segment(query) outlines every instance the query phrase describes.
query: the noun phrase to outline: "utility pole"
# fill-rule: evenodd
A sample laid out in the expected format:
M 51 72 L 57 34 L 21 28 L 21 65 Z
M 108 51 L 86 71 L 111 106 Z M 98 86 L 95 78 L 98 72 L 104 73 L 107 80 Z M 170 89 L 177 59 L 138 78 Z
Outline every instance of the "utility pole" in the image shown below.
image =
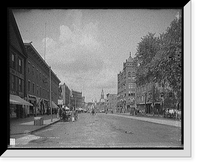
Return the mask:
M 44 52 L 44 60 L 47 60 L 45 59 L 46 51 L 46 22 L 45 24 L 45 39 L 44 43 L 45 41 Z
M 69 88 L 69 112 L 70 110 L 70 104 L 71 94 L 71 90 Z
M 50 104 L 51 118 L 51 123 L 53 121 L 52 114 L 52 103 L 51 90 L 51 67 L 49 65 L 49 69 L 50 83 Z

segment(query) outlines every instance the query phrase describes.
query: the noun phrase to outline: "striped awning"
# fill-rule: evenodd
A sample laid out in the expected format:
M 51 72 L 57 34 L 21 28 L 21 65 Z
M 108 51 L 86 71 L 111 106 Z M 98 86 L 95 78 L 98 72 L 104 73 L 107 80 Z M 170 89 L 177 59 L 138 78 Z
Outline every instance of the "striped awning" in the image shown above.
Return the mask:
M 10 94 L 10 104 L 23 105 L 33 106 L 33 105 L 20 97 L 19 96 Z
M 52 100 L 52 108 L 58 108 L 58 107 Z

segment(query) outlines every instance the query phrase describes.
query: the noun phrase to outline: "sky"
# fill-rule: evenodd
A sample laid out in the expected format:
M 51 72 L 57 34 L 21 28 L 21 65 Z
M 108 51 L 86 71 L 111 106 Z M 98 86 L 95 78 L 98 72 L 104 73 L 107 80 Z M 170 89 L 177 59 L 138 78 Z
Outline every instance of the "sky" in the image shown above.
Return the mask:
M 32 41 L 32 44 L 39 53 L 51 67 L 51 68 L 58 77 L 63 85 L 64 82 L 70 89 L 82 92 L 87 102 L 94 100 L 100 101 L 100 99 L 102 88 L 105 96 L 108 93 L 117 94 L 117 74 L 123 69 L 123 64 L 129 56 L 131 51 L 132 58 L 134 57 L 136 52 L 137 47 L 142 37 L 148 34 L 148 32 L 153 33 L 157 36 L 161 33 L 165 32 L 170 23 L 177 17 L 178 9 L 139 9 L 88 9 L 76 10 L 68 9 L 64 10 L 52 9 L 45 10 L 15 9 L 13 12 L 24 43 Z

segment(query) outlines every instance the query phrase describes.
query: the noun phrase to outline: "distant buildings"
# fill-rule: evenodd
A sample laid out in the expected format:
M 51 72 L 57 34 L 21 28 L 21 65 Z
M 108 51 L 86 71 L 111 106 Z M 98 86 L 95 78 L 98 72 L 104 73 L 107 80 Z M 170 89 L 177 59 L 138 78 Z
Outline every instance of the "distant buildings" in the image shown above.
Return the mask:
M 129 110 L 129 108 L 134 107 L 136 103 L 136 85 L 135 81 L 136 71 L 136 64 L 135 60 L 131 57 L 131 52 L 130 55 L 128 59 L 123 64 L 123 69 L 118 75 L 117 97 L 117 111 L 120 112 L 124 112 Z
M 70 99 L 72 99 L 71 103 L 74 109 L 75 108 L 82 108 L 83 104 L 82 92 L 77 92 L 79 91 L 72 90 L 72 98 Z
M 61 105 L 64 105 L 68 107 L 69 107 L 70 101 L 69 103 L 70 99 L 70 90 L 68 86 L 64 83 L 62 84 L 60 84 L 59 87 L 60 91 L 60 95 L 59 100 L 63 101 L 59 104 Z
M 97 112 L 105 111 L 106 109 L 106 99 L 104 99 L 104 92 L 102 88 L 101 95 L 99 101 L 100 102 L 95 102 L 95 105 Z
M 107 107 L 107 111 L 109 112 L 116 113 L 117 109 L 117 94 L 108 94 L 106 95 L 107 97 L 106 103 Z
M 72 90 L 64 83 L 59 86 L 60 91 L 60 95 L 59 100 L 61 104 L 59 105 L 64 105 L 68 107 L 70 107 L 70 109 L 72 109 L 76 107 L 77 108 L 83 108 L 84 106 L 85 101 L 85 97 L 82 96 L 82 92 L 77 92 L 79 91 Z

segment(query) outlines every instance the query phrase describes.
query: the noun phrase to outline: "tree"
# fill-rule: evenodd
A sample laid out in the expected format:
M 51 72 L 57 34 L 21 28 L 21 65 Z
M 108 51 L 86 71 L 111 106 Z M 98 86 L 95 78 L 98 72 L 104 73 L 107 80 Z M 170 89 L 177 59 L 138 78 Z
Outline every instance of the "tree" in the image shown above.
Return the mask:
M 152 60 L 150 65 L 151 67 L 150 71 L 153 73 L 155 80 L 163 86 L 166 87 L 166 85 L 170 87 L 174 93 L 175 98 L 179 103 L 181 102 L 182 84 L 182 21 L 181 17 L 172 21 L 166 32 L 162 37 L 162 45 L 160 49 Z
M 136 55 L 137 68 L 136 71 L 136 82 L 137 86 L 147 83 L 151 82 L 158 83 L 158 86 L 160 86 L 164 94 L 164 100 L 169 101 L 169 97 L 168 93 L 173 92 L 173 98 L 171 97 L 170 101 L 176 101 L 177 103 L 181 103 L 182 85 L 182 18 L 183 17 L 179 16 L 171 22 L 170 26 L 167 29 L 165 33 L 161 33 L 159 37 L 155 37 L 155 34 L 150 33 L 142 38 L 141 42 L 138 45 Z
M 136 71 L 136 81 L 137 85 L 145 84 L 151 80 L 151 72 L 149 69 L 149 65 L 152 59 L 156 54 L 160 47 L 159 42 L 159 38 L 154 36 L 156 35 L 152 33 L 148 33 L 148 35 L 144 36 L 141 41 L 138 45 L 136 55 L 137 68 Z

